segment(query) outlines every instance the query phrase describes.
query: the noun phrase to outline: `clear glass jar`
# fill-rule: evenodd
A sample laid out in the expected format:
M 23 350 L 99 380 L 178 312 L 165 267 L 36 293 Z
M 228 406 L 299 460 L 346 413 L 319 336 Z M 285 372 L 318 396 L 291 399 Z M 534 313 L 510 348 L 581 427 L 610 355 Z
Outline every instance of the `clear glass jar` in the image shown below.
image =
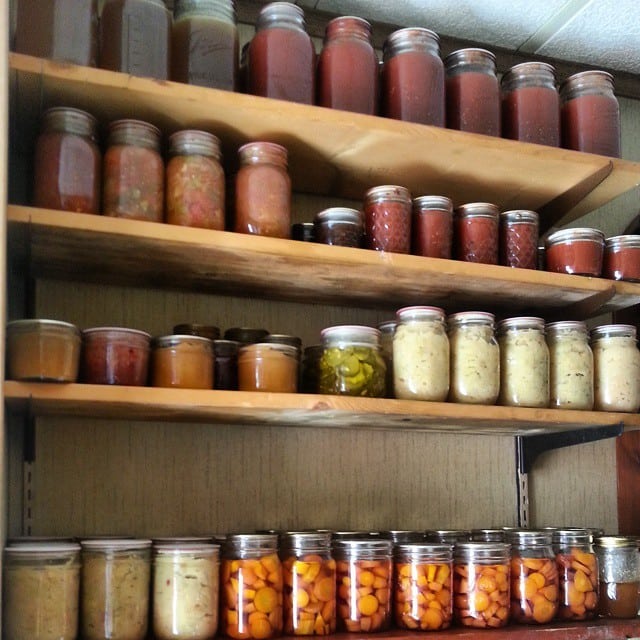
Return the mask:
M 80 545 L 75 543 L 43 542 L 5 548 L 3 570 L 3 637 L 7 640 L 75 640 L 78 633 L 79 594 L 80 576 Z
M 213 345 L 211 340 L 202 336 L 186 335 L 169 335 L 155 338 L 152 343 L 152 362 L 150 380 L 151 386 L 197 389 L 213 389 L 214 363 Z
M 549 350 L 545 340 L 545 324 L 543 318 L 531 317 L 516 317 L 503 320 L 498 323 L 498 339 L 500 350 L 500 386 L 499 403 L 506 406 L 539 407 L 548 407 L 550 395 L 549 380 L 550 371 Z
M 636 330 L 635 325 L 611 324 L 597 327 L 591 330 L 591 344 L 594 360 L 594 405 L 596 410 L 636 413 L 640 408 L 640 352 L 637 347 Z
M 376 325 L 380 333 L 380 352 L 385 362 L 386 368 L 385 382 L 386 388 L 386 397 L 394 397 L 393 366 L 393 338 L 397 324 L 397 320 L 387 320 Z
M 550 407 L 559 408 L 589 410 L 593 409 L 594 399 L 594 371 L 593 356 L 589 343 L 589 335 L 585 323 L 577 321 L 561 321 L 547 324 L 545 328 L 550 358 Z
M 450 628 L 453 612 L 453 597 L 452 549 L 450 545 L 414 544 L 398 544 L 394 549 L 394 610 L 396 626 L 401 629 L 437 631 Z M 431 602 L 438 603 L 431 606 Z
M 537 212 L 528 210 L 512 210 L 500 214 L 499 243 L 499 263 L 504 266 L 515 268 L 536 269 L 538 260 L 539 218 Z
M 546 239 L 545 246 L 546 271 L 596 277 L 601 275 L 602 269 L 605 237 L 599 229 L 583 228 L 562 229 L 553 233 Z
M 491 203 L 469 203 L 456 208 L 454 215 L 454 243 L 456 259 L 464 261 L 488 264 L 498 264 L 499 250 L 499 209 Z
M 391 540 L 361 539 L 338 539 L 333 541 L 333 554 L 336 561 L 337 583 L 337 627 L 339 631 L 362 633 L 378 632 L 388 629 L 391 623 L 392 601 L 392 578 L 393 574 L 392 551 L 392 544 Z
M 358 248 L 362 246 L 364 226 L 362 213 L 355 209 L 343 207 L 332 207 L 319 212 L 314 219 L 314 241 L 324 244 Z
M 380 251 L 408 254 L 411 248 L 411 229 L 412 207 L 411 193 L 405 188 L 395 185 L 382 185 L 368 190 L 365 195 L 364 202 L 365 226 L 365 244 L 367 248 Z
M 300 389 L 302 393 L 319 393 L 320 361 L 325 348 L 320 344 L 314 344 L 304 348 L 301 361 L 301 376 Z
M 299 370 L 299 349 L 290 345 L 264 342 L 244 345 L 239 348 L 238 365 L 238 387 L 240 391 L 260 391 L 278 393 L 297 393 Z
M 439 402 L 445 401 L 449 392 L 450 376 L 450 348 L 445 326 L 445 315 L 443 310 L 437 307 L 416 306 L 402 308 L 396 312 L 397 324 L 393 340 L 394 392 L 396 398 L 434 401 Z
M 453 613 L 455 621 L 465 627 L 486 628 L 499 628 L 508 625 L 510 613 L 510 545 L 505 543 L 469 542 L 462 542 L 455 545 L 453 556 L 453 586 L 454 602 Z
M 240 345 L 237 341 L 227 340 L 213 340 L 214 362 L 214 381 L 213 388 L 220 390 L 238 390 L 238 354 Z
M 605 242 L 602 275 L 606 278 L 634 282 L 640 282 L 640 235 L 620 235 L 607 238 Z
M 412 224 L 412 253 L 418 255 L 437 258 L 450 259 L 452 251 L 453 225 L 453 207 L 452 202 L 449 198 L 442 196 L 421 196 L 413 199 L 412 204 L 413 215 Z
M 448 331 L 451 356 L 450 360 L 451 374 L 449 400 L 453 402 L 490 405 L 495 403 L 498 397 L 500 386 L 500 351 L 495 335 L 495 326 L 493 314 L 482 312 L 459 312 L 448 317 Z

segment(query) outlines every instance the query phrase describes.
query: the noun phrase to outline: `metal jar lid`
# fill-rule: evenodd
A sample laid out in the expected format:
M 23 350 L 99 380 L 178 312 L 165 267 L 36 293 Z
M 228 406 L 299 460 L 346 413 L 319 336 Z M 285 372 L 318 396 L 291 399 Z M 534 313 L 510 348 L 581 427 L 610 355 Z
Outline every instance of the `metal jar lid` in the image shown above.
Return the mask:
M 420 213 L 424 210 L 440 210 L 451 213 L 453 209 L 453 204 L 451 199 L 445 196 L 431 195 L 422 195 L 414 198 L 412 202 L 414 212 Z
M 563 229 L 555 232 L 548 236 L 545 242 L 547 249 L 552 246 L 565 243 L 591 241 L 604 246 L 605 237 L 603 232 L 597 229 L 591 228 L 574 228 L 570 229 Z

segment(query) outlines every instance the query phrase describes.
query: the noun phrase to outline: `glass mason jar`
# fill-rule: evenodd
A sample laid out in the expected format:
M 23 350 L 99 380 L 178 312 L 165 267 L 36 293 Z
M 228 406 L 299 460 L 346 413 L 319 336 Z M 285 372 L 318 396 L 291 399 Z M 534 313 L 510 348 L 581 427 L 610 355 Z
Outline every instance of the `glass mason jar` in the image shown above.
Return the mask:
M 319 212 L 314 219 L 314 240 L 318 243 L 358 248 L 362 246 L 364 226 L 362 213 L 356 209 L 343 207 L 332 207 Z
M 238 359 L 239 343 L 235 340 L 213 340 L 214 362 L 214 381 L 213 388 L 221 390 L 238 390 Z
M 598 561 L 599 573 L 599 601 L 598 612 L 601 618 L 636 618 L 640 604 L 640 555 L 638 551 L 638 540 L 634 537 L 612 536 L 604 536 L 595 539 L 594 546 Z
M 552 533 L 546 531 L 524 530 L 507 531 L 507 540 L 511 545 L 512 552 L 511 563 L 511 618 L 513 622 L 529 624 L 546 624 L 555 618 L 559 607 L 559 576 L 554 553 L 552 547 Z
M 65 542 L 43 542 L 7 547 L 4 551 L 3 582 L 3 639 L 13 640 L 75 640 L 78 633 L 79 594 L 80 574 L 80 544 Z
M 563 620 L 586 620 L 595 617 L 598 603 L 599 581 L 597 559 L 592 546 L 592 535 L 587 529 L 559 529 L 552 532 L 553 546 L 559 574 L 559 587 L 560 603 L 558 617 Z
M 397 30 L 389 35 L 383 45 L 382 90 L 382 110 L 385 117 L 435 126 L 444 127 L 445 121 L 444 65 L 440 57 L 439 38 L 435 32 L 425 28 L 412 27 Z
M 448 316 L 448 331 L 451 355 L 450 359 L 451 373 L 449 400 L 461 403 L 490 405 L 495 403 L 498 397 L 500 385 L 500 351 L 495 335 L 495 326 L 493 314 L 482 312 L 461 312 Z
M 487 264 L 498 264 L 499 248 L 499 210 L 495 205 L 488 203 L 469 203 L 455 209 L 454 218 L 454 243 L 456 258 L 463 261 Z
M 505 406 L 540 407 L 548 407 L 550 394 L 549 383 L 550 368 L 548 347 L 545 341 L 545 324 L 543 318 L 531 317 L 516 317 L 503 320 L 498 323 L 498 339 L 500 350 L 500 386 L 499 403 Z
M 152 616 L 153 635 L 156 640 L 209 640 L 215 637 L 218 625 L 219 583 L 219 545 L 195 542 L 188 541 L 164 542 L 155 544 L 153 549 Z
M 640 235 L 620 235 L 607 238 L 605 242 L 602 275 L 606 278 L 634 282 L 640 282 Z
M 499 261 L 501 265 L 515 268 L 536 269 L 538 260 L 539 218 L 537 212 L 528 210 L 513 210 L 500 213 L 499 236 Z
M 614 157 L 620 157 L 620 116 L 619 105 L 614 93 L 613 77 L 608 72 L 592 70 L 575 74 L 566 79 L 560 87 L 562 144 L 565 148 Z
M 385 362 L 386 368 L 386 397 L 394 397 L 393 368 L 393 338 L 397 324 L 396 320 L 387 320 L 376 325 L 380 333 L 380 352 Z
M 294 240 L 304 242 L 315 242 L 315 227 L 314 222 L 303 222 L 301 223 L 293 223 L 291 227 L 291 238 Z
M 501 81 L 502 103 L 502 136 L 505 138 L 556 147 L 560 147 L 560 100 L 555 81 L 555 70 L 552 65 L 541 62 L 525 62 L 512 67 L 503 76 Z
M 166 167 L 166 222 L 172 224 L 218 230 L 225 230 L 225 176 L 221 161 L 220 140 L 215 136 L 205 131 L 191 130 L 183 130 L 169 136 L 169 160 Z
M 273 2 L 261 8 L 256 25 L 256 31 L 248 50 L 248 80 L 247 93 L 255 95 L 292 101 L 311 105 L 315 103 L 315 71 L 316 59 L 315 48 L 305 29 L 304 11 L 299 7 L 289 2 Z
M 591 344 L 594 360 L 594 406 L 596 410 L 636 413 L 640 408 L 640 352 L 637 346 L 635 325 L 611 324 L 597 327 L 591 330 Z
M 449 198 L 442 196 L 421 196 L 413 199 L 412 240 L 412 253 L 422 256 L 447 259 L 451 259 L 453 229 L 453 207 L 452 202 Z
M 476 48 L 468 48 L 452 52 L 444 60 L 446 83 L 445 93 L 446 97 L 446 126 L 452 129 L 495 136 L 500 136 L 501 131 L 500 104 L 500 88 L 496 73 L 495 56 L 487 50 Z
M 510 545 L 505 543 L 469 542 L 462 542 L 455 545 L 453 555 L 453 613 L 455 621 L 465 627 L 486 628 L 499 628 L 508 625 L 510 612 Z
M 84 111 L 65 107 L 56 107 L 43 112 L 40 123 L 40 133 L 36 141 L 33 174 L 33 206 L 68 211 L 98 214 L 100 207 L 100 194 L 102 162 L 102 156 L 98 146 L 97 122 L 94 117 Z
M 164 198 L 164 164 L 160 151 L 161 135 L 159 129 L 148 123 L 136 120 L 118 120 L 109 124 L 108 145 L 104 158 L 103 183 L 103 215 L 156 222 L 163 222 Z
M 231 91 L 235 91 L 237 86 L 239 44 L 234 2 L 230 0 L 178 0 L 175 4 L 172 31 L 171 62 L 171 79 L 179 82 Z
M 394 549 L 394 610 L 396 626 L 402 629 L 438 631 L 450 628 L 453 612 L 453 597 L 452 549 L 450 545 L 416 543 L 396 545 Z
M 366 192 L 364 202 L 365 226 L 365 244 L 367 248 L 374 250 L 408 254 L 411 248 L 411 230 L 412 202 L 410 192 L 405 187 L 394 185 L 382 185 L 370 189 Z
M 396 312 L 397 324 L 393 341 L 394 393 L 397 398 L 444 402 L 449 392 L 450 376 L 450 348 L 445 325 L 445 313 L 440 307 L 414 306 L 400 309 Z
M 331 534 L 327 532 L 291 532 L 280 535 L 280 555 L 283 565 L 284 585 L 284 634 L 289 635 L 326 635 L 336 632 L 336 562 L 331 556 Z
M 287 149 L 274 143 L 264 142 L 252 142 L 242 146 L 238 151 L 241 166 L 236 177 L 235 208 L 235 232 L 282 238 L 290 238 L 291 216 L 291 182 L 287 169 Z
M 144 640 L 147 634 L 149 605 L 151 540 L 121 539 L 93 539 L 82 541 L 81 600 L 81 635 L 84 640 Z
M 220 630 L 223 635 L 234 639 L 257 640 L 266 640 L 280 636 L 283 630 L 283 569 L 277 552 L 278 538 L 276 534 L 234 534 L 228 536 L 224 545 L 221 567 L 221 593 Z
M 320 362 L 324 349 L 323 344 L 314 344 L 304 348 L 301 361 L 301 378 L 300 389 L 302 393 L 319 393 Z
M 392 586 L 393 565 L 392 560 L 392 541 L 381 539 L 338 539 L 333 541 L 333 554 L 336 561 L 337 585 L 337 627 L 339 631 L 366 633 L 383 631 L 389 628 L 391 622 Z
M 589 343 L 589 335 L 585 323 L 577 321 L 549 322 L 545 328 L 550 358 L 550 407 L 559 408 L 589 410 L 593 409 L 594 399 L 594 371 L 593 356 Z
M 278 393 L 296 393 L 298 384 L 300 350 L 296 347 L 286 344 L 262 342 L 240 346 L 238 360 L 238 390 L 243 391 L 260 391 Z
M 150 380 L 151 386 L 197 389 L 213 389 L 214 363 L 213 345 L 211 340 L 202 336 L 186 335 L 168 335 L 154 338 L 152 342 L 152 362 Z
M 353 112 L 376 115 L 378 107 L 378 60 L 371 39 L 371 24 L 362 18 L 354 16 L 343 16 L 332 19 L 327 25 L 322 50 L 318 59 L 317 74 L 317 104 L 321 106 Z
M 557 231 L 548 236 L 545 243 L 546 271 L 596 277 L 600 277 L 602 270 L 605 236 L 599 229 L 585 228 L 571 228 Z

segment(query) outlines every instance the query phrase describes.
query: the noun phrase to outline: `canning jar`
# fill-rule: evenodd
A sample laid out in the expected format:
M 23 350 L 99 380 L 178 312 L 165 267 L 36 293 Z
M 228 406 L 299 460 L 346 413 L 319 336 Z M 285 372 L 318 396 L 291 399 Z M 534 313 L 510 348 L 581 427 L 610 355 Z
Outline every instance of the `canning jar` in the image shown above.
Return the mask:
M 444 127 L 445 119 L 444 65 L 440 57 L 439 38 L 435 32 L 425 28 L 412 27 L 397 30 L 389 35 L 383 45 L 382 88 L 382 110 L 384 115 L 390 118 L 435 126 Z
M 300 389 L 302 393 L 319 393 L 320 363 L 324 348 L 321 344 L 314 344 L 304 348 L 301 361 L 301 376 Z
M 326 635 L 334 633 L 336 628 L 336 562 L 331 556 L 331 534 L 327 532 L 290 532 L 280 535 L 280 556 L 282 561 L 284 582 L 284 633 L 288 635 Z
M 7 377 L 14 380 L 57 382 L 76 382 L 78 375 L 81 345 L 80 333 L 75 325 L 57 320 L 25 319 L 8 322 L 6 329 L 7 348 L 6 353 Z
M 600 230 L 591 228 L 574 228 L 556 231 L 547 237 L 545 245 L 546 271 L 597 277 L 601 276 L 605 239 L 604 235 Z
M 337 630 L 360 633 L 379 632 L 389 628 L 391 622 L 392 602 L 392 544 L 390 540 L 372 539 L 338 539 L 333 541 L 333 554 L 336 561 L 337 585 Z
M 394 397 L 393 370 L 393 338 L 397 324 L 396 320 L 387 320 L 376 325 L 380 333 L 380 351 L 386 366 L 386 373 L 385 377 L 386 393 L 386 397 Z
M 566 79 L 560 87 L 562 144 L 565 148 L 614 157 L 620 157 L 620 114 L 619 105 L 614 93 L 613 77 L 605 71 L 590 70 L 575 74 Z
M 156 640 L 209 640 L 215 637 L 218 625 L 219 585 L 219 545 L 186 540 L 182 541 L 155 543 L 153 549 L 152 616 L 153 635 Z
M 363 217 L 361 212 L 353 208 L 339 207 L 332 207 L 319 212 L 314 219 L 314 241 L 324 244 L 358 248 L 362 246 L 363 236 Z
M 498 397 L 500 385 L 500 351 L 495 335 L 495 319 L 492 313 L 478 312 L 459 312 L 448 317 L 448 330 L 450 345 L 450 387 L 449 400 L 454 402 L 490 405 L 495 403 Z
M 314 222 L 303 222 L 301 223 L 294 223 L 291 227 L 291 239 L 304 242 L 315 242 L 315 227 Z
M 213 345 L 211 340 L 202 336 L 186 335 L 168 335 L 154 338 L 151 345 L 152 351 L 152 362 L 150 380 L 151 385 L 157 387 L 169 387 L 199 389 L 213 389 L 214 362 Z
M 442 196 L 421 196 L 413 199 L 412 206 L 413 215 L 412 222 L 412 253 L 422 256 L 447 259 L 451 258 L 453 230 L 453 207 L 452 202 L 449 198 Z
M 237 82 L 239 45 L 234 2 L 230 0 L 177 0 L 174 9 L 171 46 L 171 79 L 179 82 L 231 91 L 236 89 Z
M 445 73 L 446 117 L 446 126 L 452 129 L 495 136 L 500 136 L 501 131 L 500 112 L 500 88 L 496 73 L 495 56 L 487 50 L 476 48 L 468 48 L 452 52 L 444 60 Z
M 453 613 L 455 621 L 465 627 L 486 628 L 498 628 L 508 625 L 510 612 L 510 545 L 505 543 L 469 542 L 460 542 L 455 545 L 453 556 Z
M 500 386 L 499 403 L 506 406 L 549 407 L 549 377 L 550 373 L 549 350 L 545 341 L 545 324 L 543 318 L 533 317 L 516 317 L 503 320 L 498 323 L 498 339 L 500 350 Z
M 3 637 L 7 640 L 75 640 L 78 633 L 79 594 L 80 574 L 80 544 L 65 542 L 43 542 L 9 547 L 4 550 L 3 583 Z
M 613 536 L 603 536 L 595 539 L 594 544 L 599 570 L 599 598 L 598 615 L 605 618 L 636 618 L 640 604 L 640 555 L 638 551 L 638 542 L 635 537 Z
M 555 82 L 555 70 L 552 65 L 541 62 L 525 62 L 511 67 L 501 78 L 502 106 L 502 136 L 505 138 L 556 147 L 560 147 L 560 98 Z
M 240 346 L 238 360 L 238 390 L 243 391 L 259 391 L 281 393 L 293 393 L 297 392 L 299 369 L 299 349 L 289 344 L 262 342 Z
M 640 235 L 620 235 L 607 238 L 605 241 L 602 273 L 603 277 L 615 280 L 621 280 L 633 282 L 640 282 Z
M 354 16 L 342 16 L 330 20 L 326 27 L 323 45 L 318 61 L 317 72 L 317 104 L 325 107 L 372 115 L 377 114 L 378 102 L 378 60 L 371 41 L 371 24 L 362 18 Z
M 386 366 L 380 351 L 380 332 L 375 328 L 356 325 L 340 325 L 323 329 L 321 333 L 323 352 L 320 362 L 320 374 L 319 393 L 354 396 L 385 397 L 385 386 Z
M 252 142 L 242 146 L 238 151 L 241 166 L 236 177 L 235 188 L 235 232 L 283 238 L 289 238 L 291 222 L 291 183 L 287 170 L 287 149 L 274 143 L 264 142 Z
M 405 187 L 394 185 L 382 185 L 370 189 L 366 192 L 364 200 L 365 228 L 365 243 L 367 248 L 374 250 L 408 254 L 411 248 L 411 228 L 412 202 L 410 192 Z
M 554 553 L 552 547 L 552 533 L 547 531 L 523 530 L 513 530 L 506 533 L 507 540 L 511 545 L 511 617 L 514 622 L 530 624 L 546 624 L 555 618 L 559 607 L 559 576 Z
M 83 345 L 81 363 L 81 378 L 83 382 L 93 384 L 108 384 L 138 386 L 144 386 L 147 382 L 148 367 L 151 336 L 146 332 L 133 329 L 117 327 L 95 327 L 82 331 Z
M 454 243 L 456 259 L 464 261 L 487 264 L 498 264 L 499 248 L 499 210 L 495 205 L 488 203 L 469 203 L 456 208 L 454 214 Z
M 315 101 L 315 72 L 316 58 L 315 49 L 310 37 L 305 30 L 304 12 L 300 7 L 288 2 L 272 2 L 261 9 L 256 22 L 256 32 L 251 41 L 248 51 L 247 93 L 256 95 L 312 105 Z
M 638 351 L 635 326 L 622 324 L 609 324 L 594 328 L 591 332 L 591 344 L 594 360 L 594 406 L 595 410 L 628 412 L 635 413 L 640 409 L 640 352 Z
M 592 410 L 594 402 L 594 371 L 593 356 L 589 343 L 589 335 L 585 323 L 577 321 L 561 321 L 547 324 L 545 328 L 549 350 L 550 362 L 550 407 L 557 408 Z
M 148 123 L 136 120 L 118 120 L 109 124 L 108 145 L 104 159 L 103 192 L 103 215 L 157 222 L 162 222 L 164 205 L 164 164 L 160 152 L 160 131 L 154 126 Z
M 394 549 L 394 610 L 396 626 L 402 629 L 435 631 L 450 628 L 453 612 L 453 598 L 452 547 L 448 545 L 413 543 L 396 545 Z
M 238 390 L 238 354 L 240 343 L 232 340 L 221 340 L 213 340 L 214 362 L 214 379 L 213 388 L 220 390 Z
M 95 539 L 81 541 L 82 549 L 81 594 L 81 635 L 84 640 L 144 640 L 147 634 L 149 606 L 151 540 L 121 539 Z
M 99 213 L 102 158 L 98 145 L 97 120 L 87 112 L 67 107 L 56 107 L 43 112 L 40 123 L 40 133 L 36 141 L 33 175 L 33 204 L 38 207 L 85 213 Z
M 400 309 L 396 312 L 397 324 L 393 339 L 394 392 L 396 398 L 434 401 L 439 402 L 445 401 L 449 392 L 450 348 L 445 326 L 445 313 L 440 307 L 414 306 Z
M 499 236 L 499 261 L 501 265 L 515 268 L 536 269 L 538 260 L 539 218 L 537 212 L 528 210 L 513 210 L 500 213 Z
M 215 136 L 205 131 L 191 130 L 183 130 L 169 136 L 169 160 L 166 167 L 166 222 L 172 224 L 218 230 L 225 230 L 225 176 L 221 161 L 220 140 Z
M 228 536 L 224 545 L 221 567 L 221 591 L 220 630 L 223 635 L 234 639 L 241 638 L 248 640 L 266 640 L 280 636 L 283 630 L 283 575 L 282 566 L 277 552 L 278 538 L 276 534 L 233 534 Z

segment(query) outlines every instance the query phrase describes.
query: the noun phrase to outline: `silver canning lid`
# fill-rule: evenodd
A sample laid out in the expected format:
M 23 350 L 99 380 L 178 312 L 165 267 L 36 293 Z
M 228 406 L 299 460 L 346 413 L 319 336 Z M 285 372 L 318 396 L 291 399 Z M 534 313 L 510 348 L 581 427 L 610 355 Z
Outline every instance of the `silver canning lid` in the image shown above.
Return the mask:
M 225 544 L 225 549 L 232 549 L 240 551 L 257 550 L 261 549 L 272 550 L 277 548 L 278 540 L 278 534 L 274 533 L 263 534 L 259 533 L 254 533 L 250 534 L 229 534 L 226 539 Z
M 371 23 L 365 19 L 359 16 L 349 15 L 345 15 L 343 16 L 339 16 L 332 19 L 328 22 L 326 26 L 325 33 L 327 33 L 332 25 L 335 29 L 335 25 L 343 21 L 347 20 L 355 22 L 361 27 L 365 29 L 370 34 L 372 30 Z
M 217 160 L 221 159 L 220 140 L 216 136 L 208 132 L 199 130 L 182 130 L 174 133 L 168 138 L 169 150 L 169 155 L 201 155 L 215 158 Z
M 610 251 L 615 251 L 629 248 L 634 249 L 640 249 L 640 235 L 619 235 L 610 237 L 605 240 L 605 250 Z
M 588 333 L 588 329 L 586 324 L 581 321 L 557 321 L 559 322 L 546 323 L 545 328 L 547 334 L 554 336 L 563 332 L 568 331 L 584 333 L 586 336 Z
M 79 336 L 81 331 L 73 324 L 63 321 L 44 319 L 22 319 L 8 322 L 6 326 L 7 332 L 14 331 L 33 331 L 42 328 L 54 328 L 67 330 Z
M 596 341 L 603 338 L 616 337 L 627 337 L 636 339 L 636 328 L 634 325 L 622 324 L 609 324 L 596 327 L 591 330 L 590 335 L 591 341 Z
M 397 545 L 423 543 L 424 541 L 424 531 L 420 530 L 386 530 L 380 532 L 380 536 L 385 539 L 392 541 L 395 548 Z
M 394 547 L 394 551 L 397 555 L 404 554 L 409 555 L 415 553 L 432 553 L 436 554 L 445 553 L 451 554 L 453 547 L 453 545 L 441 543 L 417 542 L 406 543 L 396 544 Z
M 67 107 L 54 107 L 46 110 L 41 116 L 40 125 L 41 131 L 63 131 L 82 136 L 86 136 L 96 142 L 98 137 L 98 122 L 96 118 L 87 112 L 79 109 Z
M 604 246 L 605 237 L 603 232 L 597 229 L 591 228 L 572 228 L 570 229 L 563 229 L 555 232 L 548 236 L 545 243 L 547 248 L 551 246 L 567 242 L 586 241 L 596 242 Z
M 544 333 L 545 327 L 545 323 L 543 319 L 538 317 L 523 316 L 521 317 L 516 317 L 504 319 L 498 322 L 497 329 L 499 333 L 504 333 L 510 330 L 518 329 L 532 329 L 539 330 Z
M 184 343 L 194 343 L 200 346 L 204 346 L 213 351 L 213 341 L 207 337 L 185 334 L 182 335 L 178 334 L 173 335 L 166 335 L 153 338 L 151 345 L 154 348 L 163 348 L 175 346 Z
M 425 533 L 428 539 L 436 539 L 443 542 L 450 542 L 452 543 L 460 541 L 468 541 L 471 534 L 471 530 L 457 530 L 429 530 Z
M 110 123 L 108 127 L 108 145 L 124 145 L 133 144 L 159 151 L 161 140 L 161 132 L 157 127 L 149 123 L 143 121 L 132 119 L 120 119 Z
M 637 548 L 638 544 L 638 540 L 636 537 L 618 536 L 602 536 L 594 538 L 594 546 L 605 549 L 628 548 Z
M 272 142 L 258 141 L 254 141 L 242 145 L 238 150 L 238 155 L 242 163 L 247 163 L 272 160 L 280 163 L 285 167 L 287 166 L 288 156 L 288 150 L 283 146 Z
M 302 8 L 290 2 L 271 2 L 265 6 L 260 10 L 256 24 L 256 29 L 264 28 L 274 21 L 280 21 L 292 24 L 304 30 L 305 24 L 304 12 Z
M 99 551 L 115 551 L 138 550 L 150 549 L 152 545 L 152 539 L 117 539 L 106 538 L 102 539 L 89 539 L 81 540 L 80 543 L 83 549 Z
M 279 543 L 281 547 L 288 549 L 306 549 L 310 547 L 315 548 L 324 548 L 329 549 L 331 544 L 331 532 L 309 531 L 293 531 L 289 532 L 284 532 L 279 535 Z
M 576 528 L 574 529 L 568 528 L 557 529 L 552 532 L 552 542 L 554 546 L 572 544 L 591 544 L 593 539 L 592 533 L 586 529 Z
M 604 85 L 613 92 L 614 84 L 614 78 L 610 73 L 600 70 L 589 70 L 574 74 L 565 79 L 560 86 L 560 90 L 561 98 L 566 101 L 573 98 L 576 91 L 582 92 L 591 89 L 601 89 Z
M 334 222 L 338 222 L 352 224 L 360 226 L 363 224 L 363 217 L 361 212 L 353 208 L 341 207 L 331 207 L 319 212 L 315 217 L 315 222 L 318 224 Z
M 383 553 L 391 553 L 393 548 L 393 542 L 387 539 L 375 538 L 370 537 L 366 539 L 358 538 L 354 539 L 344 538 L 333 538 L 332 545 L 335 550 L 354 551 L 377 551 Z
M 522 223 L 539 224 L 539 216 L 537 212 L 529 210 L 511 210 L 500 213 L 500 221 L 507 223 Z
M 433 31 L 425 28 L 417 27 L 407 27 L 393 32 L 386 38 L 383 44 L 383 63 L 392 57 L 410 51 L 427 51 L 439 56 L 439 47 L 440 37 Z
M 396 311 L 397 322 L 408 322 L 428 320 L 432 320 L 444 322 L 445 318 L 445 313 L 443 309 L 435 306 L 412 306 L 408 307 L 404 307 Z
M 445 196 L 429 195 L 425 195 L 423 196 L 415 197 L 413 200 L 413 208 L 415 212 L 419 213 L 421 209 L 428 209 L 441 210 L 449 212 L 453 212 L 453 205 L 451 199 Z
M 241 345 L 239 348 L 239 355 L 250 353 L 257 350 L 269 350 L 278 352 L 291 357 L 298 358 L 300 353 L 300 348 L 292 345 L 276 342 L 259 342 L 257 343 L 253 343 Z
M 411 204 L 411 195 L 409 190 L 405 187 L 397 185 L 381 185 L 369 189 L 365 194 L 365 201 L 371 202 L 380 200 L 401 202 Z
M 550 64 L 544 62 L 532 61 L 528 61 L 512 66 L 502 77 L 501 83 L 503 86 L 517 80 L 519 81 L 530 76 L 538 78 L 543 78 L 552 82 L 555 84 L 555 68 Z
M 504 532 L 505 534 L 506 541 L 517 546 L 550 546 L 552 542 L 552 531 L 536 530 L 509 530 Z
M 455 209 L 455 215 L 458 217 L 484 217 L 499 220 L 499 210 L 497 206 L 491 203 L 479 202 L 474 203 L 468 203 L 460 206 Z
M 361 344 L 368 346 L 378 346 L 380 338 L 380 331 L 372 327 L 360 325 L 336 325 L 338 326 L 327 327 L 321 331 L 321 337 L 324 342 L 338 343 L 338 346 L 344 345 Z
M 505 532 L 503 529 L 493 528 L 485 528 L 483 529 L 475 529 L 471 530 L 471 541 L 498 542 L 505 542 Z
M 94 327 L 82 330 L 82 336 L 92 335 L 102 333 L 110 333 L 115 332 L 130 335 L 134 335 L 145 338 L 150 341 L 151 335 L 145 331 L 123 327 Z
M 176 21 L 183 16 L 192 13 L 200 15 L 205 14 L 210 14 L 217 17 L 223 17 L 229 22 L 235 24 L 236 17 L 234 0 L 177 0 L 174 5 L 174 17 Z
M 509 555 L 510 547 L 509 543 L 495 542 L 473 541 L 466 541 L 464 542 L 456 542 L 453 553 L 455 559 L 459 559 L 473 555 L 475 558 L 482 559 L 494 557 L 497 555 Z
M 494 53 L 482 48 L 464 48 L 453 52 L 446 56 L 444 60 L 445 71 L 449 73 L 455 70 L 459 67 L 470 65 L 482 65 L 492 69 L 495 74 L 495 63 L 496 59 Z
M 448 316 L 447 321 L 449 326 L 469 324 L 483 324 L 494 328 L 495 321 L 495 317 L 492 313 L 484 312 L 469 311 L 467 312 L 459 312 Z

